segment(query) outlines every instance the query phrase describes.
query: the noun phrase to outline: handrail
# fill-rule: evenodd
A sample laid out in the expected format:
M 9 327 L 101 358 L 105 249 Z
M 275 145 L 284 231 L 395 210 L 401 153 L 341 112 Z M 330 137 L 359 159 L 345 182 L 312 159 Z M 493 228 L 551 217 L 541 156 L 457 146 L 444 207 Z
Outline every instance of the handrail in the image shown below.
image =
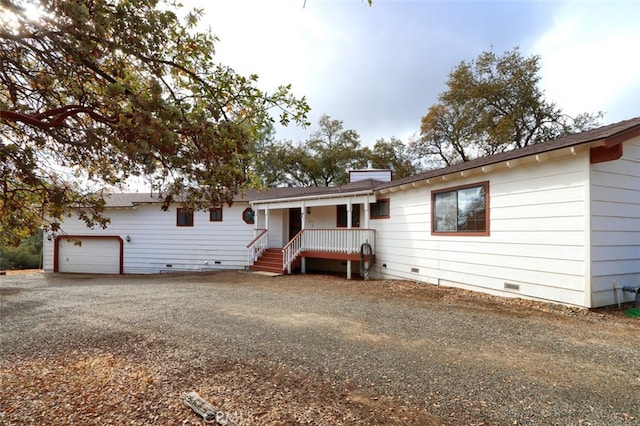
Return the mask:
M 266 249 L 268 244 L 268 232 L 267 228 L 262 230 L 255 230 L 260 231 L 258 235 L 247 245 L 248 253 L 248 266 L 253 265 Z
M 359 253 L 362 244 L 366 243 L 371 246 L 371 254 L 375 254 L 375 230 L 371 229 L 351 228 L 349 229 L 340 228 L 336 229 L 306 229 L 302 230 L 292 239 L 285 246 L 282 250 L 283 256 L 283 269 L 291 273 L 291 267 L 296 258 L 304 251 L 317 251 L 350 254 Z
M 294 261 L 298 256 L 303 248 L 301 243 L 305 230 L 301 230 L 282 248 L 283 260 L 283 270 L 287 270 L 287 273 L 291 274 L 291 268 Z
M 266 229 L 258 229 L 255 231 L 260 231 L 260 233 L 245 247 L 249 248 L 261 238 L 264 234 L 268 232 L 268 230 Z

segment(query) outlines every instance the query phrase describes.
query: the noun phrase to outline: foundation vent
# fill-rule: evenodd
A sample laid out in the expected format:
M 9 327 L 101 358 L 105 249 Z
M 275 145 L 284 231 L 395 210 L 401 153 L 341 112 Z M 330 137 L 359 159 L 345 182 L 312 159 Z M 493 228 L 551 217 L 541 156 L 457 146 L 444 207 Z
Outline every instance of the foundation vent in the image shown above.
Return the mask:
M 411 272 L 414 273 L 419 273 L 419 268 L 411 268 Z
M 507 290 L 511 290 L 518 291 L 520 290 L 520 286 L 519 284 L 507 283 L 505 281 L 504 285 L 504 289 Z

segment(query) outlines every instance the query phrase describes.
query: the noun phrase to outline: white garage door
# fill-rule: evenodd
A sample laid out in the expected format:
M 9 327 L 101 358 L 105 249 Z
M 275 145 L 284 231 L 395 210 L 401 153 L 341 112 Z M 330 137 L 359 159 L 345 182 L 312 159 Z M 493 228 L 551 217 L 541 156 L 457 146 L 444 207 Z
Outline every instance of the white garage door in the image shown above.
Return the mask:
M 77 245 L 72 241 L 68 241 L 64 238 L 58 239 L 58 272 L 83 273 L 106 274 L 120 274 L 120 258 L 121 242 L 117 237 L 111 238 L 93 238 L 73 237 L 81 243 Z

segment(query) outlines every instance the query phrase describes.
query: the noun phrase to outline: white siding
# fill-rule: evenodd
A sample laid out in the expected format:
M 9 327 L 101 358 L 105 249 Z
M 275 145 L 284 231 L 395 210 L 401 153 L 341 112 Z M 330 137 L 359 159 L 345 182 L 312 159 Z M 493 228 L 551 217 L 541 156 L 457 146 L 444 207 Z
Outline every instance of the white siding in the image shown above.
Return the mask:
M 586 226 L 585 213 L 588 171 L 588 153 L 543 162 L 526 164 L 511 169 L 503 168 L 487 174 L 479 173 L 468 177 L 381 195 L 390 198 L 390 218 L 371 221 L 372 225 L 377 231 L 377 242 L 375 276 L 387 278 L 402 278 L 485 291 L 493 294 L 510 295 L 547 300 L 576 305 L 585 305 L 585 278 Z M 431 191 L 461 185 L 470 184 L 489 180 L 490 208 L 490 236 L 431 236 Z M 518 285 L 520 290 L 512 290 L 504 286 Z
M 209 222 L 209 211 L 194 212 L 194 227 L 176 227 L 176 206 L 172 206 L 168 211 L 162 211 L 159 205 L 143 205 L 133 209 L 108 209 L 107 214 L 112 220 L 107 229 L 89 229 L 80 220 L 68 219 L 63 225 L 64 233 L 70 235 L 118 235 L 125 241 L 127 234 L 132 241 L 124 242 L 123 265 L 124 273 L 155 273 L 169 271 L 195 271 L 219 269 L 243 269 L 247 262 L 247 254 L 246 245 L 253 239 L 253 225 L 246 224 L 242 219 L 242 212 L 248 206 L 243 203 L 236 203 L 231 207 L 223 206 L 223 222 Z M 48 271 L 53 270 L 53 243 L 45 238 L 44 259 L 44 268 Z
M 616 282 L 618 287 L 640 285 L 640 137 L 624 143 L 622 159 L 595 164 L 591 168 L 592 220 L 591 224 L 592 232 L 591 238 L 592 244 L 591 258 L 592 264 L 592 306 L 601 306 L 614 304 L 616 300 L 613 288 Z M 633 301 L 636 295 L 626 292 L 618 291 L 619 301 Z

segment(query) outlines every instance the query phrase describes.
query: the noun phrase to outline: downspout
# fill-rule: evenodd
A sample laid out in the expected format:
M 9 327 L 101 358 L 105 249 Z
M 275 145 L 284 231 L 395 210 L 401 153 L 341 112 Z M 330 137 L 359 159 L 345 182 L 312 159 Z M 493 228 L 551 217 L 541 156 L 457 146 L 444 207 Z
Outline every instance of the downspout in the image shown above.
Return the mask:
M 349 198 L 347 202 L 347 229 L 352 229 L 352 210 L 353 210 L 351 198 Z M 347 260 L 347 279 L 352 279 L 352 273 L 351 269 L 352 265 L 350 260 Z
M 583 163 L 586 164 L 585 181 L 584 195 L 585 199 L 584 204 L 585 229 L 584 236 L 584 263 L 585 272 L 584 273 L 585 280 L 584 293 L 584 307 L 589 308 L 593 307 L 592 280 L 592 217 L 591 212 L 592 200 L 591 196 L 592 176 L 592 168 L 587 150 L 587 155 L 583 154 Z
M 302 230 L 306 229 L 306 205 L 305 201 L 302 201 L 301 212 L 301 230 Z M 301 264 L 300 262 L 301 273 L 306 273 L 306 259 L 305 257 L 301 257 Z

